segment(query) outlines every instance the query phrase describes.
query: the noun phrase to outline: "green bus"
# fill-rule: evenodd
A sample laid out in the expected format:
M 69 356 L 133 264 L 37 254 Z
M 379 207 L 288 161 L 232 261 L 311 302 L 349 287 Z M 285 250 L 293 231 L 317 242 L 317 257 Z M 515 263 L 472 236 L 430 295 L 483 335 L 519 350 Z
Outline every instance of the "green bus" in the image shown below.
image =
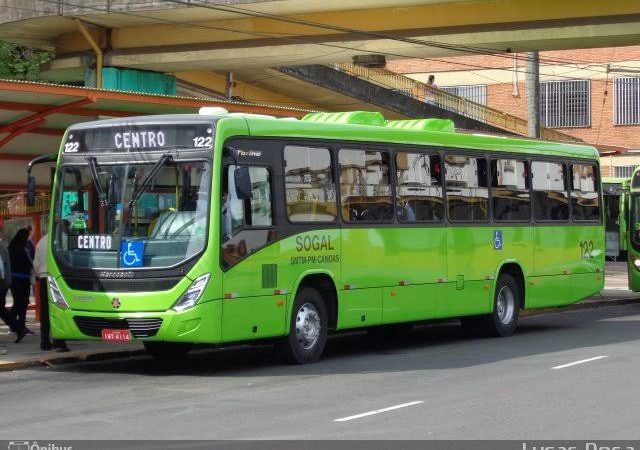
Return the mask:
M 51 216 L 48 267 L 53 337 L 68 340 L 142 341 L 152 355 L 163 358 L 184 355 L 193 344 L 223 344 L 273 341 L 281 356 L 295 363 L 311 363 L 321 356 L 328 334 L 343 330 L 407 324 L 444 318 L 460 318 L 469 329 L 496 336 L 510 336 L 517 326 L 520 310 L 566 305 L 592 295 L 603 289 L 605 250 L 598 154 L 594 147 L 455 132 L 451 121 L 436 119 L 388 121 L 374 112 L 312 113 L 299 120 L 237 114 L 216 110 L 197 115 L 176 115 L 113 119 L 75 125 L 66 130 L 58 157 Z
M 627 188 L 628 194 L 627 210 L 621 216 L 628 218 L 624 228 L 629 230 L 626 235 L 627 247 L 628 280 L 629 289 L 635 292 L 640 292 L 640 167 L 635 169 Z
M 602 177 L 602 188 L 604 215 L 605 231 L 606 257 L 610 260 L 626 259 L 627 242 L 626 223 L 627 209 L 626 205 L 628 201 L 630 178 L 624 178 Z

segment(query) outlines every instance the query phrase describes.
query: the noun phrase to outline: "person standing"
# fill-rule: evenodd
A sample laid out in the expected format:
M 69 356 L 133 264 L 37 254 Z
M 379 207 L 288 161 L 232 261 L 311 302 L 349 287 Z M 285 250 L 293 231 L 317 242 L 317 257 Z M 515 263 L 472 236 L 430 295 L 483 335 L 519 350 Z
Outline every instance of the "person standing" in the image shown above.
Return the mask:
M 432 104 L 436 104 L 436 92 L 437 85 L 435 82 L 435 76 L 431 73 L 428 78 L 427 84 L 428 88 L 425 93 L 425 101 L 428 103 Z
M 29 233 L 26 228 L 22 228 L 17 232 L 15 237 L 11 241 L 8 248 L 10 257 L 12 280 L 10 288 L 13 298 L 13 304 L 11 312 L 12 318 L 15 322 L 15 328 L 17 336 L 15 343 L 20 343 L 27 333 L 26 322 L 26 313 L 29 302 L 30 290 L 30 280 L 32 268 L 32 260 L 27 248 L 27 244 Z
M 28 238 L 26 242 L 26 246 L 27 252 L 30 258 L 31 262 L 33 262 L 35 255 L 35 251 L 34 230 L 31 224 L 25 227 L 28 232 Z M 30 297 L 35 295 L 35 277 L 32 271 L 30 281 L 30 285 L 32 289 L 30 292 Z M 26 332 L 29 335 L 35 334 L 31 331 L 27 327 Z
M 30 256 L 32 262 L 35 256 L 35 247 L 33 239 L 34 237 L 34 233 L 33 228 L 31 225 L 27 225 L 26 229 L 28 232 L 28 237 L 26 243 L 26 247 L 27 251 Z
M 50 320 L 49 311 L 47 271 L 47 260 L 48 236 L 46 233 L 38 242 L 35 248 L 35 256 L 33 262 L 33 268 L 38 282 L 40 297 L 40 330 L 41 342 L 40 346 L 42 351 L 50 350 L 54 348 L 58 351 L 68 351 L 65 341 L 53 339 L 53 344 L 50 339 Z
M 12 332 L 15 332 L 15 322 L 6 307 L 6 295 L 11 284 L 11 269 L 9 251 L 6 243 L 4 240 L 4 229 L 0 226 L 0 319 L 5 322 Z M 0 354 L 6 354 L 6 348 L 0 348 Z

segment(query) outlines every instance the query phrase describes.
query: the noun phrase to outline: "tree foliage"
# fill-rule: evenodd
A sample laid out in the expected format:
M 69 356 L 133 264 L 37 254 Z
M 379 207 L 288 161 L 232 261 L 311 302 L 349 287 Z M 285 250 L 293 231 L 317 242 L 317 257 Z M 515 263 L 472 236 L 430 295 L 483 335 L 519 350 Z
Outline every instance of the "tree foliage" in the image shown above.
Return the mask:
M 6 42 L 0 41 L 0 78 L 27 80 L 40 80 L 40 65 L 51 59 L 52 54 L 44 50 L 29 48 Z

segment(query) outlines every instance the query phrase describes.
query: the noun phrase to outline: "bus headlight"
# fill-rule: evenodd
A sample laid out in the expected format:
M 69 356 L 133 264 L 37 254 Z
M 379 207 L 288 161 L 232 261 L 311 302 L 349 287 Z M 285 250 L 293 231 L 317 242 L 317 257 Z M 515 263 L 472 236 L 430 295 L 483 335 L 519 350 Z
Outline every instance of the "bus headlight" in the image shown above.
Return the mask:
M 191 308 L 197 304 L 201 297 L 207 285 L 211 275 L 207 273 L 195 279 L 189 287 L 174 305 L 172 309 L 179 312 Z
M 640 270 L 640 259 L 636 258 L 634 258 L 633 263 L 636 268 L 636 269 Z
M 52 276 L 47 276 L 48 282 L 49 293 L 52 301 L 60 308 L 64 310 L 68 309 L 69 305 L 62 294 L 55 280 Z

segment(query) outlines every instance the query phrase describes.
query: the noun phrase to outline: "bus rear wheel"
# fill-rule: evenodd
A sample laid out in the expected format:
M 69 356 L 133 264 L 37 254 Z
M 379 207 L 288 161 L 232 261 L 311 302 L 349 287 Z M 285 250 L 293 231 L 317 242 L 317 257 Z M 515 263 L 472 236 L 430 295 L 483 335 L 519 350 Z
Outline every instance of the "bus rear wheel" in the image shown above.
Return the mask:
M 288 336 L 278 343 L 277 350 L 280 358 L 286 362 L 296 364 L 308 364 L 318 361 L 324 349 L 327 337 L 328 323 L 327 310 L 323 297 L 315 288 L 305 287 L 298 291 L 293 305 Z
M 519 319 L 519 310 L 522 303 L 521 294 L 518 285 L 512 276 L 508 274 L 502 274 L 498 279 L 495 290 L 493 309 L 491 314 L 466 318 L 462 318 L 463 326 L 474 334 L 479 334 L 498 337 L 506 337 L 513 334 L 518 325 Z
M 145 341 L 143 344 L 148 353 L 149 353 L 156 359 L 162 361 L 173 361 L 182 359 L 186 357 L 191 348 L 190 344 L 166 342 Z

